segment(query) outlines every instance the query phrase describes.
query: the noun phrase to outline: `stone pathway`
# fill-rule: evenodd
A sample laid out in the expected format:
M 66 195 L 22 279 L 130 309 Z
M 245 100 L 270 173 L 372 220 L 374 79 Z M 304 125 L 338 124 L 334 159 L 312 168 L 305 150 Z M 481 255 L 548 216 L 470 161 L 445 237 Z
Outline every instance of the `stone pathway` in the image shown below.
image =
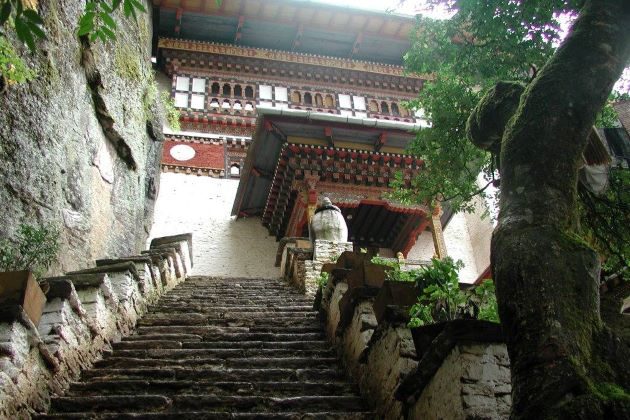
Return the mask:
M 324 335 L 310 300 L 278 280 L 195 277 L 188 280 L 163 296 L 139 322 L 134 335 L 125 338 L 92 369 L 83 373 L 80 382 L 73 384 L 65 396 L 53 399 L 50 413 L 40 418 L 125 418 L 230 419 L 234 418 L 279 419 L 366 419 L 376 418 L 359 396 L 357 387 L 350 382 Z

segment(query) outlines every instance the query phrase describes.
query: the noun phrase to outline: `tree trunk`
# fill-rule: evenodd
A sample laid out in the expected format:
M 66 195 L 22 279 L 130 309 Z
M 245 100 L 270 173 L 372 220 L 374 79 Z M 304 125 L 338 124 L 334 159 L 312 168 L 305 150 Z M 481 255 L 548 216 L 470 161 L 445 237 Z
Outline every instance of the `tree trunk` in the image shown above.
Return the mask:
M 576 222 L 577 173 L 589 132 L 597 114 L 630 57 L 630 0 L 595 0 L 587 1 L 568 38 L 525 91 L 516 114 L 503 135 L 501 159 L 501 198 L 499 222 L 492 239 L 492 268 L 495 279 L 501 319 L 505 329 L 512 366 L 513 398 L 512 418 L 570 418 L 575 419 L 630 418 L 630 407 L 627 390 L 630 386 L 630 352 L 627 345 L 615 337 L 602 324 L 599 313 L 599 261 L 596 253 L 572 233 Z

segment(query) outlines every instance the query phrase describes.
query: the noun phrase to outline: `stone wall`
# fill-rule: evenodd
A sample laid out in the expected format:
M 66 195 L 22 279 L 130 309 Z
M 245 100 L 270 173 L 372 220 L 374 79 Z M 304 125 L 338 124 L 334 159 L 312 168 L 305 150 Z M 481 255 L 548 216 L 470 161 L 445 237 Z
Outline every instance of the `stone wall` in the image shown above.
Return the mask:
M 16 302 L 4 302 L 0 310 L 0 418 L 29 418 L 36 413 L 47 411 L 51 395 L 59 395 L 77 378 L 82 370 L 90 367 L 104 351 L 111 349 L 111 343 L 130 333 L 139 317 L 146 312 L 147 304 L 180 282 L 185 280 L 190 273 L 190 235 L 181 235 L 152 242 L 151 247 L 141 255 L 131 256 L 115 260 L 96 260 L 97 267 L 69 273 L 61 277 L 45 278 L 42 283 L 47 286 L 46 301 L 38 326 L 34 324 L 22 307 Z
M 443 362 L 441 367 L 433 377 L 409 412 L 410 418 L 433 420 L 444 419 L 446 414 L 452 419 L 505 419 L 509 418 L 511 404 L 511 386 L 509 364 L 509 359 L 505 345 L 496 344 L 457 345 Z
M 193 275 L 222 276 L 252 278 L 279 278 L 279 269 L 274 266 L 277 245 L 274 237 L 270 236 L 258 217 L 235 220 L 230 214 L 239 180 L 221 179 L 182 174 L 163 173 L 155 210 L 155 219 L 151 232 L 151 237 L 170 235 L 183 231 L 192 232 L 195 246 L 194 255 L 195 266 L 193 270 Z
M 280 271 L 285 279 L 300 291 L 313 297 L 316 293 L 318 288 L 317 280 L 321 273 L 323 265 L 327 263 L 334 263 L 341 254 L 346 251 L 352 251 L 353 245 L 351 242 L 342 242 L 323 240 L 315 240 L 315 247 L 305 238 L 293 240 L 289 238 L 285 238 L 280 242 L 276 256 L 281 256 L 276 265 L 281 264 Z
M 492 322 L 472 320 L 458 320 L 409 329 L 409 307 L 416 299 L 409 299 L 413 285 L 384 281 L 380 287 L 374 279 L 368 280 L 369 271 L 361 254 L 344 253 L 336 264 L 325 267 L 331 273 L 327 285 L 318 293 L 316 303 L 328 337 L 342 358 L 348 371 L 359 384 L 361 392 L 383 419 L 499 419 L 508 418 L 511 405 L 511 387 L 509 361 L 500 326 Z
M 162 133 L 150 59 L 151 33 L 151 13 L 140 13 L 137 20 L 122 18 L 122 12 L 117 13 L 117 40 L 106 44 L 82 42 L 76 36 L 78 21 L 85 2 L 76 0 L 39 1 L 39 10 L 44 20 L 48 39 L 39 43 L 39 51 L 33 55 L 17 42 L 13 42 L 18 52 L 37 73 L 35 79 L 27 83 L 10 85 L 0 97 L 0 212 L 5 216 L 0 227 L 0 237 L 12 237 L 20 223 L 37 224 L 50 222 L 61 229 L 59 261 L 50 272 L 58 273 L 86 266 L 97 257 L 129 254 L 141 250 L 151 225 L 155 194 L 158 188 Z

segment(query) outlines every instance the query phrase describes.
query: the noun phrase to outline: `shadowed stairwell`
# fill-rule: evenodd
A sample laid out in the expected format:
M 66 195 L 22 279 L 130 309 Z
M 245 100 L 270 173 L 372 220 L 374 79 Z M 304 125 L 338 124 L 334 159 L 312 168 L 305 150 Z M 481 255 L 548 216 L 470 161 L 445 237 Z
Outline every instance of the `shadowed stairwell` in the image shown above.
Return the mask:
M 350 382 L 323 332 L 310 299 L 277 280 L 193 277 L 166 293 L 139 321 L 134 334 L 123 339 L 75 383 L 64 396 L 53 398 L 50 413 L 39 418 L 235 418 L 366 419 L 375 417 L 358 394 L 357 386 Z

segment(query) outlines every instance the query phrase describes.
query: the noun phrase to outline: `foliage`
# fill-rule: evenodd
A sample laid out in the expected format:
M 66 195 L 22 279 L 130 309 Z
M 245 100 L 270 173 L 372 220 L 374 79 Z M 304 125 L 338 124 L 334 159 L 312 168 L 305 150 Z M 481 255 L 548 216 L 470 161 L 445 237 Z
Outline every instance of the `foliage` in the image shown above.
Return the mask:
M 613 104 L 618 101 L 625 101 L 630 100 L 630 93 L 612 92 L 611 93 L 604 107 L 600 112 L 597 117 L 595 124 L 596 127 L 601 128 L 608 128 L 617 127 L 619 123 L 617 113 L 613 107 Z
M 622 167 L 614 167 L 609 170 L 609 188 L 604 194 L 597 195 L 580 185 L 578 189 L 580 210 L 580 226 L 577 233 L 591 246 L 604 256 L 603 270 L 605 274 L 620 272 L 625 279 L 629 280 L 630 274 L 627 269 L 630 265 L 630 170 Z
M 529 80 L 532 70 L 542 66 L 554 51 L 554 44 L 558 39 L 559 21 L 546 1 L 519 2 L 463 0 L 451 2 L 428 0 L 429 7 L 447 3 L 456 13 L 450 20 L 437 20 L 419 17 L 416 31 L 412 38 L 412 47 L 405 57 L 406 66 L 409 71 L 425 74 L 435 74 L 434 79 L 422 90 L 418 99 L 409 103 L 408 107 L 424 109 L 433 126 L 420 131 L 408 151 L 425 160 L 425 170 L 406 187 L 399 178 L 394 184 L 397 188 L 396 198 L 406 202 L 433 203 L 447 200 L 454 211 L 472 211 L 471 198 L 478 194 L 484 195 L 487 187 L 494 182 L 493 160 L 488 152 L 480 151 L 465 139 L 465 122 L 480 98 L 480 93 L 500 80 Z M 559 11 L 569 12 L 577 6 L 572 1 L 551 1 L 552 5 Z M 481 169 L 485 171 L 487 184 L 481 188 L 477 185 L 477 177 Z
M 36 45 L 35 41 L 37 38 L 41 39 L 45 38 L 45 33 L 42 27 L 43 21 L 36 10 L 36 3 L 26 0 L 0 0 L 0 38 L 4 37 L 2 30 L 7 22 L 11 23 L 19 40 L 26 44 L 32 53 L 36 51 Z
M 560 39 L 560 18 L 574 17 L 583 0 L 535 0 L 527 1 L 427 0 L 429 6 L 445 6 L 455 13 L 449 21 L 420 18 L 412 38 L 412 47 L 405 57 L 407 70 L 423 74 L 433 74 L 433 78 L 420 93 L 418 99 L 407 103 L 410 108 L 423 109 L 431 122 L 432 127 L 420 130 L 409 148 L 409 152 L 425 161 L 425 168 L 407 185 L 399 174 L 392 184 L 397 190 L 391 197 L 404 203 L 435 204 L 445 201 L 455 211 L 472 211 L 474 207 L 470 199 L 476 195 L 485 196 L 490 185 L 498 186 L 498 157 L 489 152 L 476 149 L 465 137 L 466 122 L 481 93 L 498 82 L 505 80 L 529 83 L 536 73 L 553 54 Z M 615 272 L 627 265 L 628 253 L 623 258 L 618 250 L 628 248 L 627 218 L 629 203 L 627 194 L 620 194 L 618 189 L 608 193 L 604 199 L 581 192 L 582 219 L 582 235 L 597 238 L 596 248 L 603 253 Z M 616 125 L 616 114 L 612 106 L 613 101 L 628 98 L 628 92 L 612 94 L 598 118 L 596 126 L 609 127 Z M 486 184 L 480 187 L 477 182 L 480 169 L 484 174 Z M 613 190 L 615 180 L 611 179 Z
M 88 0 L 85 7 L 84 13 L 79 21 L 78 36 L 88 36 L 91 41 L 100 40 L 103 42 L 116 39 L 115 32 L 117 25 L 113 18 L 113 14 L 122 4 L 124 16 L 128 18 L 132 17 L 137 20 L 137 12 L 146 12 L 144 5 L 138 0 L 112 0 L 111 4 L 105 0 Z
M 371 259 L 372 263 L 386 266 L 392 269 L 386 271 L 386 280 L 392 281 L 407 282 L 414 282 L 418 276 L 420 272 L 419 270 L 403 270 L 400 261 L 397 259 L 388 259 L 376 256 Z
M 325 272 L 322 272 L 318 277 L 316 280 L 317 284 L 318 284 L 319 288 L 323 289 L 326 288 L 328 281 L 329 277 L 329 273 Z
M 4 32 L 6 26 L 14 30 L 19 40 L 27 46 L 33 54 L 37 51 L 36 41 L 47 37 L 43 26 L 44 22 L 37 10 L 37 2 L 33 0 L 0 0 L 0 73 L 5 76 L 10 83 L 23 83 L 30 80 L 34 77 L 34 72 L 29 70 L 23 59 L 15 54 Z M 138 11 L 146 12 L 144 5 L 138 0 L 112 0 L 110 4 L 109 0 L 87 0 L 84 11 L 79 21 L 78 36 L 86 36 L 92 41 L 98 40 L 105 41 L 115 38 L 116 23 L 113 17 L 114 12 L 122 5 L 124 16 L 136 18 Z
M 499 322 L 497 302 L 494 292 L 494 284 L 490 281 L 486 281 L 481 285 L 469 291 L 464 291 L 460 289 L 458 271 L 464 266 L 460 260 L 456 262 L 449 258 L 442 260 L 433 258 L 431 264 L 422 268 L 416 281 L 422 292 L 417 301 L 410 310 L 411 319 L 409 323 L 409 327 L 416 327 L 437 322 L 448 321 L 464 317 L 468 317 L 495 322 Z
M 475 300 L 479 311 L 476 318 L 480 320 L 484 320 L 494 322 L 500 322 L 498 311 L 498 306 L 495 291 L 495 286 L 492 280 L 487 280 L 472 290 L 471 301 Z
M 5 76 L 9 83 L 23 83 L 32 79 L 35 77 L 35 72 L 28 67 L 22 58 L 20 58 L 7 38 L 0 36 L 0 74 Z
M 42 276 L 56 259 L 59 248 L 59 232 L 53 225 L 47 225 L 38 227 L 22 224 L 13 243 L 5 239 L 0 242 L 0 270 L 5 271 L 31 270 L 38 276 Z

